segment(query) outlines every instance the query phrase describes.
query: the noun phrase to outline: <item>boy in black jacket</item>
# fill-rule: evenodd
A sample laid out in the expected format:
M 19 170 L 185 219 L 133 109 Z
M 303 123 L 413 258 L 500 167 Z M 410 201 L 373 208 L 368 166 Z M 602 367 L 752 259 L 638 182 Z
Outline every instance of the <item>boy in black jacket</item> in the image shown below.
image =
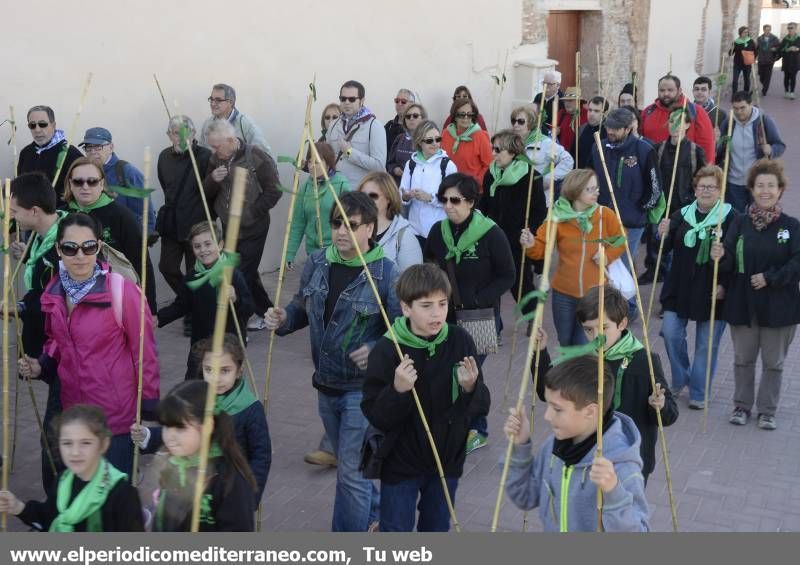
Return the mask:
M 411 390 L 416 389 L 441 460 L 449 493 L 454 497 L 466 456 L 465 445 L 473 417 L 489 414 L 490 396 L 475 358 L 475 346 L 469 334 L 460 327 L 446 323 L 450 288 L 447 276 L 434 264 L 410 266 L 397 281 L 397 293 L 404 316 L 396 318 L 392 328 L 405 357 L 398 365 L 397 351 L 388 334 L 379 339 L 369 357 L 361 407 L 369 422 L 386 436 L 376 456 L 382 460 L 381 472 L 380 531 L 413 531 L 417 507 L 420 516 L 416 522 L 418 531 L 449 531 L 450 517 L 429 441 L 416 408 Z
M 184 278 L 181 290 L 172 304 L 157 311 L 158 327 L 162 327 L 190 313 L 192 322 L 190 344 L 194 345 L 199 341 L 212 335 L 216 316 L 217 290 L 222 274 L 222 264 L 218 264 L 224 244 L 218 226 L 214 226 L 215 244 L 209 223 L 204 221 L 196 224 L 190 229 L 189 238 L 196 261 L 194 266 Z M 253 299 L 243 275 L 238 269 L 234 269 L 231 284 L 231 297 L 244 338 L 246 338 L 246 322 L 253 313 L 254 309 Z M 187 362 L 186 380 L 200 378 L 199 365 L 190 352 Z M 236 334 L 234 321 L 228 311 L 226 332 Z
M 660 410 L 663 426 L 669 426 L 677 420 L 678 408 L 665 380 L 658 355 L 652 355 L 657 390 L 651 391 L 650 371 L 644 347 L 628 328 L 628 303 L 621 293 L 610 285 L 605 286 L 605 320 L 604 324 L 605 342 L 605 360 L 615 376 L 615 388 L 613 392 L 613 409 L 631 417 L 641 434 L 641 455 L 643 462 L 642 473 L 646 483 L 655 466 L 655 448 L 658 432 L 656 410 Z M 590 289 L 578 303 L 575 316 L 591 341 L 599 335 L 599 286 Z

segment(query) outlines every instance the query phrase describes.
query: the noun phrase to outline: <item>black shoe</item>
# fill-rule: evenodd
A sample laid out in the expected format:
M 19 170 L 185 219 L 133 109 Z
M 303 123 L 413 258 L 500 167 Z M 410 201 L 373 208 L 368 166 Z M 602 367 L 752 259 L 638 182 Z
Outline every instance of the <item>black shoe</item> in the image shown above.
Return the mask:
M 649 285 L 653 283 L 654 276 L 653 275 L 653 269 L 648 269 L 638 277 L 637 280 L 639 286 Z

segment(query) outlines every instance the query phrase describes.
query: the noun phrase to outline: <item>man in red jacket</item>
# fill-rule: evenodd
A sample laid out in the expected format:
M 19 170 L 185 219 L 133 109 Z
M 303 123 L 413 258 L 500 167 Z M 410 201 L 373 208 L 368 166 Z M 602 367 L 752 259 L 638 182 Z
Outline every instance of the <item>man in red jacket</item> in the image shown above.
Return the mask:
M 658 88 L 658 99 L 643 110 L 641 119 L 640 134 L 655 144 L 665 141 L 669 138 L 668 122 L 670 113 L 682 107 L 685 97 L 681 90 L 680 79 L 676 76 L 669 74 L 659 79 Z M 686 137 L 697 145 L 703 148 L 708 164 L 713 164 L 715 156 L 715 140 L 713 126 L 706 112 L 701 106 L 687 101 L 687 110 L 691 117 L 691 125 L 686 133 Z

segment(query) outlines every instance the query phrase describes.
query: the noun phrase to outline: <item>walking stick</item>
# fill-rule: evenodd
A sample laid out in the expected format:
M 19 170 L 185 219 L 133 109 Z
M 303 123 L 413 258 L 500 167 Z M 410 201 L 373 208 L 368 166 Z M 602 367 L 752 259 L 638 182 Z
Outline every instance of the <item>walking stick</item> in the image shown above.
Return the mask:
M 157 77 L 156 73 L 153 73 L 153 77 L 160 95 L 168 117 L 170 120 L 172 117 L 168 104 L 166 102 L 164 94 L 160 84 Z
M 316 162 L 323 166 L 325 181 L 333 197 L 338 210 L 347 229 L 368 282 L 374 295 L 388 333 L 400 360 L 404 359 L 403 354 L 381 299 L 380 294 L 359 246 L 348 217 L 335 190 L 333 190 L 327 172 L 324 168 L 324 162 L 318 152 L 313 140 L 309 139 L 311 151 Z M 416 390 L 412 387 L 411 391 L 419 417 L 427 435 L 442 486 L 444 496 L 455 531 L 460 533 L 461 530 L 447 485 L 440 456 Z
M 709 337 L 707 354 L 704 396 L 703 433 L 707 432 L 708 409 L 710 388 L 711 372 L 713 352 L 712 349 L 714 334 L 716 311 L 718 275 L 719 271 L 719 260 L 714 258 L 711 294 L 711 305 L 709 323 Z M 720 203 L 725 203 L 730 156 L 730 142 L 734 118 L 731 114 L 728 119 L 727 126 L 727 136 L 725 142 L 725 152 L 723 170 L 723 177 L 720 198 Z M 718 220 L 715 232 L 719 242 L 723 222 L 722 209 L 718 209 Z
M 607 166 L 600 136 L 598 130 L 594 136 L 605 178 L 613 204 L 615 212 L 619 219 L 621 232 L 625 239 L 625 249 L 634 285 L 637 306 L 641 313 L 643 307 L 641 294 L 634 268 L 633 258 L 627 236 L 627 231 L 623 225 L 614 189 Z M 678 525 L 669 464 L 666 442 L 660 410 L 655 410 L 656 416 L 667 485 L 673 527 L 673 531 L 678 532 Z M 651 389 L 656 390 L 655 372 L 652 357 L 647 320 L 642 319 L 644 345 L 646 353 L 650 375 Z
M 228 298 L 233 270 L 233 265 L 226 265 L 223 270 L 222 279 L 217 297 L 216 317 L 212 340 L 212 369 L 207 389 L 197 475 L 194 492 L 191 523 L 191 532 L 198 532 L 202 497 L 206 481 L 209 451 L 212 432 L 217 383 L 220 370 L 220 360 L 226 325 Z M 236 252 L 236 248 L 241 219 L 245 188 L 248 170 L 237 166 L 234 171 L 234 177 L 225 240 L 225 251 L 230 257 Z
M 16 126 L 14 106 L 10 104 L 9 109 L 10 113 L 11 131 L 10 143 L 12 147 L 13 169 L 13 174 L 16 175 L 18 166 L 18 155 L 16 139 Z
M 582 70 L 581 63 L 581 53 L 579 49 L 576 53 L 576 85 L 578 100 L 577 124 L 573 128 L 575 132 L 575 151 L 574 168 L 578 168 L 579 145 L 578 141 L 579 131 L 581 125 L 580 121 L 581 111 L 581 98 L 582 94 L 581 87 L 581 74 Z
M 597 400 L 598 406 L 596 441 L 596 457 L 603 457 L 603 431 L 604 409 L 604 377 L 605 367 L 604 363 L 605 351 L 605 334 L 604 330 L 605 310 L 605 249 L 602 242 L 603 237 L 602 230 L 602 212 L 600 218 L 600 226 L 599 262 L 599 297 L 598 320 L 598 335 L 601 339 L 597 354 L 598 366 Z M 603 501 L 603 490 L 597 487 L 597 532 L 604 531 L 602 519 Z
M 724 86 L 727 79 L 725 73 L 726 61 L 727 53 L 723 53 L 721 62 L 720 73 L 717 79 L 717 110 L 715 114 L 714 127 L 715 135 L 718 130 L 719 124 L 719 115 L 721 110 L 719 102 L 722 96 L 722 90 Z
M 685 96 L 678 120 L 678 125 L 679 129 L 678 138 L 672 170 L 671 178 L 666 205 L 665 217 L 669 219 L 669 213 L 674 192 L 674 188 L 681 147 L 684 136 L 684 123 L 687 101 L 689 99 Z M 645 318 L 647 327 L 649 324 L 656 291 L 659 269 L 660 269 L 665 237 L 660 237 L 657 258 L 655 265 L 654 277 L 651 289 Z M 671 119 L 671 115 L 668 119 L 668 128 L 670 127 L 669 120 Z M 663 143 L 670 143 L 669 138 Z M 650 228 L 649 224 L 646 229 Z
M 756 85 L 756 76 L 754 68 L 755 65 L 751 65 L 751 82 L 754 86 L 753 90 L 756 99 L 755 103 L 759 110 L 759 117 L 760 127 L 757 138 L 763 137 L 763 144 L 765 145 L 768 143 L 766 137 L 766 131 L 764 123 L 764 112 L 761 106 L 761 96 Z M 771 155 L 769 156 L 764 156 L 768 159 L 771 159 Z M 755 140 L 761 145 L 760 139 Z
M 10 286 L 11 282 L 10 253 L 6 249 L 3 254 L 3 292 L 2 303 L 3 313 L 1 326 L 2 330 L 2 454 L 4 463 L 9 461 L 9 341 L 8 331 L 9 319 L 8 302 L 10 294 Z M 10 179 L 6 177 L 4 186 L 3 203 L 3 245 L 8 247 L 10 235 Z M 8 490 L 9 464 L 2 464 L 1 490 Z M 7 531 L 7 519 L 8 515 L 5 511 L 0 518 L 0 526 L 3 532 Z
M 77 111 L 70 128 L 69 135 L 63 148 L 60 152 L 58 156 L 54 177 L 52 182 L 52 186 L 55 187 L 58 180 L 69 149 L 70 143 L 74 138 L 77 132 L 79 120 L 91 82 L 93 74 L 90 72 L 87 76 L 80 99 Z
M 516 406 L 516 412 L 522 410 L 524 404 L 529 378 L 530 367 L 534 356 L 534 349 L 543 320 L 545 298 L 539 298 L 535 310 L 533 327 L 529 337 L 526 358 L 523 368 L 521 380 Z M 547 237 L 545 245 L 545 250 L 543 272 L 540 282 L 538 294 L 546 297 L 549 290 L 549 272 L 555 240 L 555 223 L 553 219 L 555 175 L 551 174 L 549 189 L 549 196 L 552 204 L 548 210 L 547 223 Z M 491 531 L 496 532 L 513 448 L 514 436 L 509 437 L 491 525 Z M 558 93 L 553 97 L 552 108 L 551 145 L 550 149 L 551 163 L 555 155 L 555 126 L 558 104 Z

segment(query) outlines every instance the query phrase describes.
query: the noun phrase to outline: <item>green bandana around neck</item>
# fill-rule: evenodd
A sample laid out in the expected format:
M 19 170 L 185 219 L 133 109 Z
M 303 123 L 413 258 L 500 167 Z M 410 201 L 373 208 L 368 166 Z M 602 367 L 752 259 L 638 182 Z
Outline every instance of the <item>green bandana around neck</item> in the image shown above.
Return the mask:
M 681 209 L 681 214 L 683 218 L 691 227 L 684 235 L 684 245 L 688 248 L 694 248 L 699 237 L 701 242 L 696 259 L 696 264 L 706 264 L 709 260 L 711 240 L 711 231 L 719 222 L 728 216 L 732 209 L 732 205 L 719 201 L 709 210 L 706 216 L 702 221 L 698 222 L 696 216 L 698 211 L 697 200 Z
M 486 218 L 479 210 L 474 210 L 469 225 L 461 235 L 457 244 L 455 243 L 452 231 L 451 224 L 449 219 L 445 219 L 440 222 L 441 226 L 441 231 L 444 243 L 448 250 L 445 256 L 445 260 L 455 257 L 455 263 L 460 263 L 463 253 L 467 251 L 474 251 L 475 245 L 495 224 L 493 220 Z
M 325 255 L 326 260 L 332 264 L 338 264 L 350 267 L 361 267 L 362 265 L 358 255 L 350 259 L 346 259 L 342 258 L 338 249 L 333 243 L 327 247 Z M 364 258 L 365 263 L 369 264 L 383 258 L 384 256 L 384 250 L 382 246 L 376 245 L 367 252 L 362 254 Z
M 114 201 L 114 199 L 103 191 L 95 202 L 85 206 L 81 206 L 74 198 L 67 204 L 70 210 L 88 213 L 93 210 L 101 208 L 106 206 Z
M 747 46 L 747 45 L 750 41 L 751 38 L 749 36 L 744 38 L 738 37 L 734 40 L 735 43 L 743 47 Z
M 40 238 L 38 234 L 34 234 L 30 244 L 30 251 L 25 265 L 24 278 L 24 283 L 27 290 L 33 290 L 33 277 L 36 263 L 54 247 L 56 240 L 58 228 L 60 221 L 67 215 L 67 211 L 56 210 L 57 218 L 53 225 L 47 231 L 44 238 Z
M 583 233 L 590 233 L 592 229 L 591 218 L 598 207 L 596 203 L 585 210 L 580 212 L 576 211 L 568 200 L 562 196 L 557 199 L 553 209 L 553 217 L 556 222 L 566 222 L 573 219 L 577 221 L 579 227 Z
M 239 263 L 240 258 L 238 253 L 233 253 L 221 252 L 219 257 L 215 263 L 210 267 L 206 267 L 201 261 L 196 260 L 194 267 L 195 274 L 194 278 L 186 283 L 188 288 L 195 290 L 206 283 L 210 284 L 213 288 L 217 288 L 222 280 L 225 267 L 235 268 Z
M 527 147 L 533 144 L 539 143 L 544 137 L 544 136 L 539 128 L 534 128 L 528 135 L 524 141 L 524 145 Z
M 106 501 L 109 493 L 120 480 L 127 480 L 127 475 L 118 470 L 103 457 L 92 478 L 70 503 L 75 474 L 71 470 L 66 470 L 59 479 L 56 498 L 56 504 L 59 514 L 50 525 L 49 532 L 74 532 L 76 524 L 88 519 L 87 531 L 102 531 L 102 524 L 99 513 Z
M 185 487 L 187 483 L 187 470 L 199 466 L 199 452 L 190 456 L 169 456 L 168 463 L 176 467 L 178 474 L 179 483 L 181 488 Z M 219 446 L 216 442 L 212 442 L 209 447 L 208 460 L 218 458 L 223 455 Z
M 402 316 L 395 319 L 392 325 L 392 329 L 398 342 L 402 345 L 417 349 L 427 349 L 428 354 L 428 358 L 434 357 L 436 351 L 436 347 L 442 343 L 447 339 L 449 331 L 449 327 L 446 322 L 434 339 L 430 340 L 420 337 L 413 333 L 410 327 L 410 321 L 406 316 Z M 387 331 L 384 336 L 391 339 L 391 334 Z
M 454 143 L 452 151 L 454 155 L 456 153 L 461 142 L 472 142 L 472 134 L 481 129 L 479 125 L 476 122 L 461 134 L 457 134 L 456 124 L 452 123 L 448 125 L 447 130 L 454 139 Z
M 245 379 L 240 376 L 236 385 L 226 393 L 216 396 L 214 413 L 218 414 L 223 412 L 231 416 L 238 414 L 255 403 L 257 399 L 249 387 Z
M 490 197 L 494 197 L 496 190 L 499 186 L 510 186 L 515 184 L 522 178 L 530 172 L 530 166 L 526 161 L 516 158 L 504 169 L 501 169 L 494 160 L 490 165 L 489 170 L 492 176 L 493 180 L 489 190 Z
M 615 376 L 614 398 L 613 405 L 615 410 L 621 405 L 621 398 L 622 384 L 625 372 L 634 354 L 645 347 L 641 343 L 629 330 L 626 330 L 617 342 L 606 350 L 605 354 L 605 358 L 610 361 L 622 360 Z

